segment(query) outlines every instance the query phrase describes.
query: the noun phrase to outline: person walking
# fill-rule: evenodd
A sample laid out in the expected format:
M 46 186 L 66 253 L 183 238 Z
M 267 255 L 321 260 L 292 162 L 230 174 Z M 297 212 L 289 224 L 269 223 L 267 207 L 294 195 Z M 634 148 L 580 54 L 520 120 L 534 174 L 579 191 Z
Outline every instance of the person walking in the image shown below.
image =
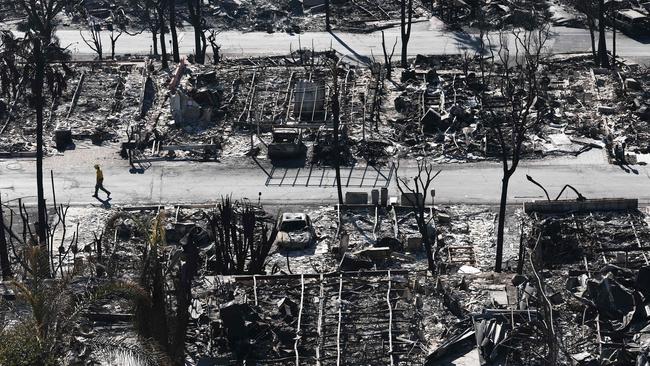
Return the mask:
M 110 198 L 111 192 L 104 188 L 103 184 L 104 176 L 103 178 L 103 173 L 99 165 L 97 163 L 94 167 L 96 171 L 96 179 L 95 192 L 93 196 L 93 197 L 98 198 L 98 192 L 100 189 L 106 193 L 108 198 Z

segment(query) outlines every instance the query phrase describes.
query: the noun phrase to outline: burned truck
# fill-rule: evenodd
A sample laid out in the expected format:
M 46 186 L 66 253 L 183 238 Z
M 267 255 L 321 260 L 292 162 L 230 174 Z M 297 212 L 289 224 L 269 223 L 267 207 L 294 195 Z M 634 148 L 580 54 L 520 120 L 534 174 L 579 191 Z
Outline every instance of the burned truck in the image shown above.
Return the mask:
M 272 141 L 268 146 L 268 157 L 273 161 L 287 159 L 298 159 L 306 157 L 307 148 L 302 140 L 301 131 L 297 128 L 274 128 L 272 132 Z

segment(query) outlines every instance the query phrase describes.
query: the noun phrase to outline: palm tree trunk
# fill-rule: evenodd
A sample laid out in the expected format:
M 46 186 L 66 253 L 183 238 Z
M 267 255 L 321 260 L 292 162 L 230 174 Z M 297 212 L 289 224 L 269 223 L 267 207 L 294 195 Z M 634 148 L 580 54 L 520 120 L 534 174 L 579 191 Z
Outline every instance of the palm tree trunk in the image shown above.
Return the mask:
M 44 106 L 43 91 L 45 64 L 44 55 L 42 51 L 42 40 L 37 36 L 34 42 L 34 47 L 33 51 L 36 63 L 34 80 L 32 82 L 32 91 L 34 98 L 36 117 L 36 141 L 37 145 L 36 158 L 37 199 L 38 213 L 37 233 L 40 247 L 39 260 L 39 271 L 42 276 L 49 276 L 49 268 L 48 249 L 46 233 L 46 208 L 44 196 L 43 167 L 43 110 Z

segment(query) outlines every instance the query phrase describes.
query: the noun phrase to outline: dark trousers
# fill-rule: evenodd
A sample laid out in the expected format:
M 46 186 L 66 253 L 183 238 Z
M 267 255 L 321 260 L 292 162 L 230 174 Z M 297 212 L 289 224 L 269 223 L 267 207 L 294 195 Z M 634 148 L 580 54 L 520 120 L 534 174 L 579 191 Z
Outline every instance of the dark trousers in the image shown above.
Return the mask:
M 103 184 L 103 180 L 100 180 L 96 182 L 95 188 L 95 192 L 94 196 L 98 196 L 98 191 L 101 190 L 110 196 L 111 192 L 104 188 Z

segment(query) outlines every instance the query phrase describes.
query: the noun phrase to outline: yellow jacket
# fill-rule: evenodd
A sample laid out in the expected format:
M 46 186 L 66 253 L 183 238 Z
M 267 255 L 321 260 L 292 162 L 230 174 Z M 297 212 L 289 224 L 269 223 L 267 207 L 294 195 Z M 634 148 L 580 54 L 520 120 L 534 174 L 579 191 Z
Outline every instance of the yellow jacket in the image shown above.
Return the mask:
M 99 168 L 97 168 L 96 171 L 96 181 L 99 182 L 104 180 L 102 179 L 104 179 L 102 170 Z

